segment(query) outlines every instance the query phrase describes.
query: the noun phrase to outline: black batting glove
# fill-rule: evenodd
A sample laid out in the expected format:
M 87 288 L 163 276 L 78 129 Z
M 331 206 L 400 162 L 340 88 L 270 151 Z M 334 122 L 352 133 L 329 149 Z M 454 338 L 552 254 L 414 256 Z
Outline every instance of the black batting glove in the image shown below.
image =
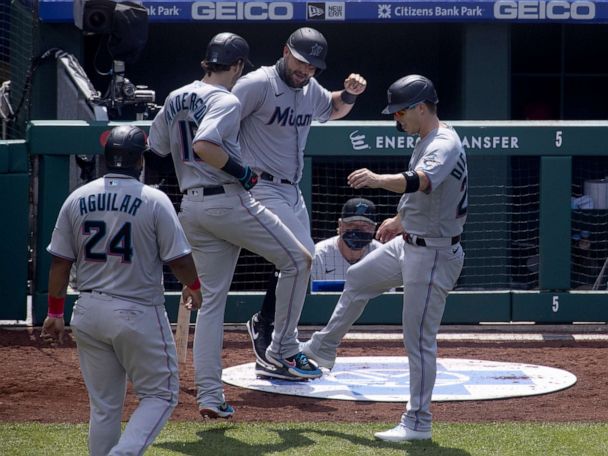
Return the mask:
M 249 190 L 255 186 L 258 182 L 258 175 L 247 165 L 244 169 L 244 174 L 239 180 L 239 181 L 245 190 Z

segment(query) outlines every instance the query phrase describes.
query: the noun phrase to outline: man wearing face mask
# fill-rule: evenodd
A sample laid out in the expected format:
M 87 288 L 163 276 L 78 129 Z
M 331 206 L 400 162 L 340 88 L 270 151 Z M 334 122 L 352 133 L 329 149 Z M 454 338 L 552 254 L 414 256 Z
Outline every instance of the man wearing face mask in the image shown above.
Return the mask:
M 381 243 L 373 239 L 376 226 L 376 212 L 374 203 L 369 200 L 361 198 L 352 198 L 345 203 L 342 209 L 341 216 L 338 220 L 338 235 L 319 242 L 315 245 L 315 253 L 311 278 L 313 281 L 320 280 L 344 280 L 349 267 L 357 262 L 370 252 L 381 246 Z
M 303 250 L 312 257 L 316 249 L 310 233 L 310 220 L 299 186 L 303 171 L 304 159 L 304 150 L 312 121 L 324 122 L 345 117 L 352 109 L 358 96 L 364 92 L 367 84 L 364 78 L 358 74 L 352 73 L 345 78 L 342 88 L 332 92 L 323 87 L 315 78 L 326 68 L 328 46 L 325 37 L 318 31 L 309 27 L 302 27 L 293 32 L 283 46 L 281 58 L 272 66 L 264 66 L 240 78 L 232 90 L 241 103 L 240 141 L 243 159 L 259 177 L 259 182 L 251 191 L 254 198 L 275 214 L 291 232 Z M 290 374 L 287 364 L 277 361 L 282 350 L 281 341 L 283 335 L 273 329 L 282 327 L 285 320 L 293 318 L 295 307 L 292 299 L 282 302 L 275 298 L 276 280 L 280 274 L 274 274 L 261 310 L 246 323 L 251 337 L 258 367 L 273 373 L 275 377 L 293 380 L 302 380 Z M 310 268 L 303 273 L 307 282 L 310 274 Z

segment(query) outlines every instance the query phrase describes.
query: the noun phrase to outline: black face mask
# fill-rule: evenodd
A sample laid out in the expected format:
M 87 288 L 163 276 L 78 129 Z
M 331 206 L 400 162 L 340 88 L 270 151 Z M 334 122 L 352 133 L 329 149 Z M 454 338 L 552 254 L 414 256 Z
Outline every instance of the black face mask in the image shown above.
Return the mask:
M 349 230 L 344 232 L 341 236 L 342 239 L 349 248 L 355 250 L 360 250 L 370 244 L 373 238 L 373 233 L 371 232 L 359 230 Z

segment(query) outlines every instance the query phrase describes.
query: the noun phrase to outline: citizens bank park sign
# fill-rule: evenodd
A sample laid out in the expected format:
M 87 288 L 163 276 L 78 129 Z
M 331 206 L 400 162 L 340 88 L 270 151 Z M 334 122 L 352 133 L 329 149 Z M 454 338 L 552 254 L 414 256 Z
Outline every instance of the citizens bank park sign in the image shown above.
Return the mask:
M 368 22 L 382 23 L 387 22 L 512 22 L 608 23 L 608 0 L 518 0 L 436 1 L 336 1 L 320 2 L 298 1 L 274 1 L 270 2 L 254 1 L 238 1 L 144 0 L 143 4 L 147 10 L 151 22 L 196 22 L 215 21 L 238 22 Z M 43 22 L 73 22 L 73 0 L 39 0 L 39 16 Z

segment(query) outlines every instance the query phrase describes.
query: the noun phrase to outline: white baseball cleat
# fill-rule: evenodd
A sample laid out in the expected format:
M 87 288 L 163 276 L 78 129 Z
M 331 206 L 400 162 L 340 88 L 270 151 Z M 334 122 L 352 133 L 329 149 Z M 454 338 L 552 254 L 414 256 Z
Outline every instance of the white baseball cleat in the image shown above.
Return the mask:
M 403 442 L 415 440 L 428 440 L 432 438 L 432 431 L 416 431 L 406 427 L 401 423 L 395 427 L 389 430 L 382 432 L 378 432 L 374 434 L 376 438 L 384 441 L 395 442 Z

